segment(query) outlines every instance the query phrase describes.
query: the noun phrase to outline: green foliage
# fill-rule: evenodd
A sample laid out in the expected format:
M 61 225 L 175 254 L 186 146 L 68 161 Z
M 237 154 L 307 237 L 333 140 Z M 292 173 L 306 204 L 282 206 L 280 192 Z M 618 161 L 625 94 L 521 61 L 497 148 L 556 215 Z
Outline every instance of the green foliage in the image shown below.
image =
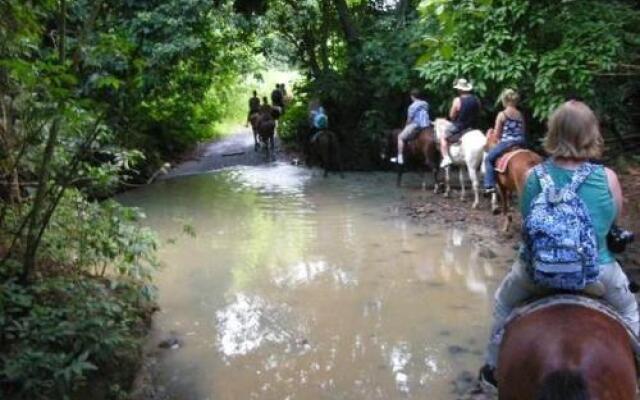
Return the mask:
M 540 122 L 570 94 L 578 95 L 595 104 L 602 76 L 609 74 L 626 73 L 624 65 L 638 59 L 637 47 L 633 44 L 639 37 L 640 13 L 622 2 L 596 0 L 563 2 L 519 0 L 515 1 L 487 0 L 450 1 L 446 0 L 424 0 L 421 4 L 423 24 L 437 26 L 437 31 L 424 37 L 425 51 L 418 64 L 426 85 L 438 94 L 443 108 L 449 105 L 443 100 L 450 95 L 452 82 L 459 77 L 466 77 L 474 82 L 479 94 L 493 103 L 504 87 L 518 88 L 525 97 L 525 105 Z
M 6 387 L 0 387 L 7 394 L 16 398 L 42 399 L 61 398 L 79 388 L 93 376 L 128 360 L 140 351 L 140 338 L 153 298 L 153 289 L 150 283 L 151 273 L 157 264 L 154 254 L 157 244 L 155 236 L 147 229 L 137 226 L 143 215 L 133 209 L 125 208 L 112 201 L 99 204 L 87 202 L 77 191 L 69 191 L 60 203 L 43 238 L 40 255 L 42 260 L 36 276 L 28 286 L 17 284 L 10 263 L 0 267 L 0 347 L 0 381 L 10 382 Z M 17 222 L 21 218 L 9 218 Z
M 292 103 L 288 107 L 285 113 L 279 120 L 278 133 L 278 137 L 285 143 L 290 144 L 301 143 L 305 140 L 310 128 L 309 127 L 309 116 L 308 107 L 305 100 L 297 96 Z

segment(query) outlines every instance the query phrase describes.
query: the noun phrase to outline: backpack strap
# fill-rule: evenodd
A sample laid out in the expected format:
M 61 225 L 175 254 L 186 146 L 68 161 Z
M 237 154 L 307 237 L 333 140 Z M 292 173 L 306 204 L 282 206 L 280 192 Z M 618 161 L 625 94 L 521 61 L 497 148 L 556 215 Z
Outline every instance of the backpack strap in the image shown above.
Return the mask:
M 574 173 L 572 177 L 571 181 L 567 186 L 567 190 L 572 193 L 576 193 L 579 187 L 588 177 L 595 169 L 594 165 L 590 163 L 586 162 L 581 165 Z
M 533 170 L 537 177 L 541 185 L 543 193 L 550 189 L 554 188 L 555 186 L 551 177 L 549 174 L 546 166 L 547 162 L 536 165 Z

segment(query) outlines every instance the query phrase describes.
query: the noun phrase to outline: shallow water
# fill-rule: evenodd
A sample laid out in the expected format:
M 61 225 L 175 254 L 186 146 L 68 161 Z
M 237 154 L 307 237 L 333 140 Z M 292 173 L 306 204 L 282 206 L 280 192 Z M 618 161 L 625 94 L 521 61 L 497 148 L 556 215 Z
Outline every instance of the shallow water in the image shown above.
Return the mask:
M 281 164 L 258 167 L 238 167 L 213 173 L 163 181 L 121 196 L 122 203 L 141 207 L 148 215 L 147 223 L 160 233 L 163 243 L 159 256 L 165 265 L 156 275 L 161 311 L 156 315 L 150 347 L 155 348 L 162 339 L 176 334 L 184 344 L 178 350 L 160 350 L 158 376 L 169 398 L 185 400 L 198 399 L 454 399 L 452 381 L 465 371 L 476 371 L 482 361 L 482 348 L 486 338 L 493 290 L 504 271 L 504 261 L 479 257 L 484 247 L 461 229 L 417 226 L 403 217 L 402 196 L 413 194 L 395 189 L 393 175 L 379 173 L 347 174 L 346 179 L 323 179 L 318 172 Z M 183 233 L 184 224 L 195 228 L 195 238 Z

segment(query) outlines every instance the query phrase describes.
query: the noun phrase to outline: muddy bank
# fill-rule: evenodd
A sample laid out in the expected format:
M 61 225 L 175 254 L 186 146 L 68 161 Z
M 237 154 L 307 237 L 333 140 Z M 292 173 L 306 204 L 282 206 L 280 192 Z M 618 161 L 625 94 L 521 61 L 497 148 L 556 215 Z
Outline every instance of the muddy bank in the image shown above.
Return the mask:
M 509 233 L 502 232 L 503 215 L 491 215 L 489 198 L 482 198 L 479 208 L 475 210 L 471 209 L 471 193 L 467 192 L 467 201 L 461 202 L 459 196 L 459 191 L 454 189 L 451 198 L 446 198 L 441 194 L 434 194 L 431 190 L 423 191 L 414 189 L 409 192 L 405 209 L 408 216 L 418 223 L 426 226 L 442 224 L 466 228 L 479 238 L 488 237 L 492 239 L 501 246 L 511 246 L 516 250 L 520 237 L 520 231 L 521 219 L 516 207 L 512 207 L 513 222 Z M 636 199 L 640 198 L 640 169 L 629 168 L 629 170 L 619 176 L 623 190 L 624 198 L 624 212 L 619 224 L 623 228 L 636 233 L 636 240 L 628 246 L 625 252 L 616 256 L 623 265 L 628 274 L 635 280 L 640 282 L 640 221 L 640 202 Z

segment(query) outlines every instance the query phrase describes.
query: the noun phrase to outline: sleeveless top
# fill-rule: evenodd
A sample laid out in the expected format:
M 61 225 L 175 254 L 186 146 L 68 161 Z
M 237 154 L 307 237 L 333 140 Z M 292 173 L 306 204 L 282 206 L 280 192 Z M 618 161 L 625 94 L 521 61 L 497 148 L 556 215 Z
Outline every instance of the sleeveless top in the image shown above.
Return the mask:
M 501 141 L 524 141 L 525 137 L 524 132 L 524 124 L 523 120 L 519 119 L 513 119 L 504 114 L 506 119 L 503 125 Z
M 478 99 L 475 95 L 464 95 L 459 97 L 460 99 L 460 109 L 458 115 L 456 119 L 453 123 L 459 130 L 463 130 L 474 126 L 476 122 L 480 109 L 480 103 Z
M 591 216 L 598 243 L 598 266 L 616 261 L 607 247 L 606 237 L 617 215 L 617 207 L 609 188 L 607 176 L 603 166 L 598 165 L 577 191 L 578 196 L 583 200 Z M 535 173 L 530 173 L 524 188 L 520 202 L 520 208 L 523 219 L 528 215 L 532 201 L 541 190 L 541 185 Z M 557 187 L 562 187 L 571 181 L 574 171 L 558 166 L 551 161 L 546 169 Z

